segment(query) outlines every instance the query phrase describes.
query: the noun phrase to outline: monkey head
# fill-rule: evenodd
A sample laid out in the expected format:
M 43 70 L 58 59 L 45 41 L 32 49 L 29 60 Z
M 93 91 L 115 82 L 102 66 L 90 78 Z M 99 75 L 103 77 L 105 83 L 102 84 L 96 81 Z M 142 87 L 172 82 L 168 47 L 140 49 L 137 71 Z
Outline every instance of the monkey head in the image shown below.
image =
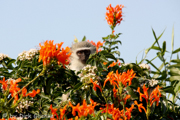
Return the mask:
M 79 42 L 72 45 L 71 49 L 72 53 L 70 59 L 70 69 L 78 71 L 82 69 L 86 64 L 86 62 L 88 59 L 90 54 L 92 54 L 96 52 L 96 47 L 90 43 L 86 41 L 81 41 L 83 42 Z

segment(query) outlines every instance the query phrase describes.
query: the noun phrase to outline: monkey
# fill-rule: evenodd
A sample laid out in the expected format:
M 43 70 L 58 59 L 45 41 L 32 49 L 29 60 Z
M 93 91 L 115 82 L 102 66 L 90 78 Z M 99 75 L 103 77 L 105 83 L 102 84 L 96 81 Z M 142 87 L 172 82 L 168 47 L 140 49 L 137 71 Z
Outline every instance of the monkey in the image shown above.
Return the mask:
M 76 43 L 72 45 L 71 49 L 72 53 L 70 57 L 70 68 L 71 70 L 75 70 L 75 72 L 79 71 L 80 70 L 86 65 L 86 61 L 87 61 L 91 53 L 92 54 L 96 52 L 96 47 L 90 43 L 86 41 L 82 41 L 77 43 Z
M 72 70 L 75 70 L 76 73 L 80 70 L 86 65 L 86 61 L 87 61 L 91 53 L 92 54 L 96 52 L 96 47 L 90 43 L 86 41 L 82 41 L 77 43 L 76 43 L 71 46 L 71 51 L 72 53 L 70 57 L 70 64 L 69 68 Z M 62 102 L 67 101 L 67 99 L 70 93 L 66 93 L 68 94 L 63 94 L 62 97 Z

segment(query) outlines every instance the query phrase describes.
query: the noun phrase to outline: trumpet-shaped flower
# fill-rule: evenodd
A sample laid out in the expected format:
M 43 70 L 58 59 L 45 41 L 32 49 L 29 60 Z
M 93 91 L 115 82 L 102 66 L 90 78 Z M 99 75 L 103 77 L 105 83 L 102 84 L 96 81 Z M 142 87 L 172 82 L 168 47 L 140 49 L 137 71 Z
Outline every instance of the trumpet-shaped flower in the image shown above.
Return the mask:
M 160 89 L 159 84 L 152 92 L 150 95 L 150 99 L 151 107 L 153 103 L 156 102 L 156 106 L 160 105 L 159 104 L 160 99 L 161 95 Z
M 67 105 L 65 105 L 63 109 L 60 109 L 60 119 L 62 119 L 66 111 L 66 109 Z
M 64 65 L 70 64 L 69 63 L 69 58 L 71 54 L 70 49 L 69 47 L 64 48 L 66 49 L 62 48 L 61 50 L 61 47 L 63 43 L 64 42 L 58 43 L 60 44 L 55 44 L 54 46 L 53 41 L 54 40 L 50 41 L 52 40 L 49 41 L 47 39 L 44 43 L 44 45 L 39 44 L 40 46 L 40 52 L 39 63 L 42 59 L 43 63 L 43 65 L 46 65 L 50 63 L 51 59 L 56 58 L 58 62 L 58 64 L 62 63 L 63 65 L 63 67 L 65 67 Z
M 117 6 L 113 8 L 111 5 L 111 4 L 105 9 L 107 10 L 106 15 L 106 17 L 105 17 L 109 25 L 113 26 L 114 28 L 118 23 L 119 25 L 122 20 L 123 20 L 122 15 L 122 8 L 125 6 L 121 5 L 115 5 Z
M 134 101 L 134 104 L 138 106 L 139 113 L 140 112 L 142 112 L 141 108 L 142 109 L 146 112 L 146 110 L 142 103 L 138 104 L 138 102 L 136 101 Z
M 83 105 L 82 103 L 81 107 L 79 103 L 75 106 L 72 105 L 70 101 L 69 104 L 72 108 L 72 115 L 75 116 L 76 116 L 76 112 L 77 112 L 79 117 L 86 116 L 89 114 L 94 114 L 94 109 L 96 105 L 96 102 L 95 102 L 91 99 L 90 98 L 91 104 L 89 105 L 88 106 L 85 100 L 83 100 Z
M 5 76 L 2 81 L 0 79 L 0 82 L 2 85 L 3 90 L 7 90 L 8 85 L 7 82 L 6 80 L 5 82 Z
M 108 74 L 104 83 L 104 87 L 107 81 L 110 81 L 111 84 L 115 86 L 115 84 L 118 88 L 120 83 L 122 83 L 126 88 L 128 82 L 130 86 L 131 84 L 132 79 L 136 76 L 134 75 L 136 75 L 132 69 L 129 71 L 129 70 L 126 72 L 121 73 L 123 74 L 119 73 L 118 74 L 118 69 L 114 75 L 113 71 L 109 73 Z
M 55 115 L 56 115 L 57 119 L 58 119 L 58 115 L 56 111 L 58 110 L 56 108 L 52 108 L 52 104 L 51 103 L 50 108 L 51 112 L 53 116 L 54 117 L 50 119 L 53 120 Z
M 138 91 L 140 96 L 140 100 L 141 102 L 143 97 L 145 99 L 148 104 L 150 100 L 150 105 L 151 107 L 153 103 L 156 102 L 156 106 L 160 105 L 159 104 L 160 99 L 161 95 L 159 84 L 150 94 L 150 97 L 148 94 L 148 89 L 150 88 L 146 88 L 144 84 L 143 87 L 143 93 L 140 92 L 140 87 L 138 87 L 137 91 Z
M 94 81 L 94 83 L 91 77 L 90 81 L 93 85 L 93 89 L 96 91 L 97 86 L 100 90 L 102 93 L 102 91 L 101 87 L 96 83 L 99 81 Z
M 34 90 L 26 95 L 26 96 L 35 97 L 36 95 L 36 94 L 40 93 L 40 89 L 37 89 L 37 91 Z
M 114 62 L 109 65 L 108 68 L 111 67 L 112 67 L 118 64 L 120 66 L 121 63 L 120 63 L 118 59 L 117 62 Z
M 107 107 L 105 108 L 100 108 L 102 111 L 102 113 L 107 113 L 112 115 L 113 120 L 129 120 L 131 117 L 131 113 L 134 107 L 133 103 L 130 108 L 127 108 L 126 106 L 126 110 L 125 112 L 123 108 L 123 110 L 119 110 L 119 108 L 115 108 L 114 105 L 115 104 L 110 104 L 106 105 L 108 104 L 104 105 Z

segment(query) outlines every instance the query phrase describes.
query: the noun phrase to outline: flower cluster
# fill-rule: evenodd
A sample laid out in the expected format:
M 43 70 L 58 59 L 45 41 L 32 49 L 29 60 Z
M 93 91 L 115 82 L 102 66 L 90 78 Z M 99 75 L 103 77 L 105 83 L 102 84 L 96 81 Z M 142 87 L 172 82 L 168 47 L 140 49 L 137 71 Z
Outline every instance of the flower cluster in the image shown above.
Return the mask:
M 57 111 L 57 109 L 56 108 L 52 108 L 52 105 L 50 105 L 50 109 L 53 116 L 53 117 L 50 118 L 50 120 L 63 120 L 64 115 L 66 111 L 66 107 L 68 106 L 64 106 L 64 108 L 61 108 L 60 111 L 60 116 L 58 116 Z M 64 120 L 66 120 L 65 117 Z M 56 115 L 56 119 L 55 117 Z
M 125 6 L 121 5 L 115 5 L 117 6 L 113 8 L 111 5 L 111 4 L 105 9 L 107 10 L 106 15 L 106 19 L 109 25 L 113 26 L 113 29 L 118 23 L 119 25 L 122 20 L 123 20 L 122 15 L 122 8 Z
M 91 104 L 89 105 L 88 106 L 85 100 L 83 100 L 83 105 L 82 103 L 81 107 L 79 103 L 75 106 L 72 105 L 70 101 L 69 104 L 72 108 L 72 115 L 75 116 L 76 116 L 76 112 L 77 112 L 79 117 L 86 116 L 89 114 L 89 115 L 94 114 L 94 109 L 97 103 L 95 102 L 91 99 L 90 98 Z
M 114 104 L 110 104 L 106 105 L 108 104 L 104 105 L 107 107 L 105 108 L 101 108 L 99 109 L 103 110 L 102 113 L 107 113 L 112 115 L 113 120 L 130 120 L 131 116 L 131 113 L 134 107 L 134 104 L 132 104 L 130 108 L 126 108 L 128 107 L 124 108 L 127 110 L 125 112 L 124 109 L 120 110 L 118 109 L 120 108 L 116 108 L 115 109 Z
M 1 53 L 0 54 L 0 61 L 2 61 L 4 59 L 10 57 L 8 55 Z
M 21 78 L 19 78 L 16 80 L 11 79 L 7 80 L 6 81 L 4 77 L 3 80 L 0 80 L 1 85 L 2 83 L 2 88 L 4 92 L 8 91 L 11 95 L 11 97 L 14 97 L 14 102 L 12 103 L 16 103 L 16 102 L 18 99 L 18 94 L 17 94 L 20 90 L 20 88 L 19 88 L 17 83 L 21 82 Z M 37 94 L 41 91 L 38 89 L 37 91 L 33 90 L 33 91 L 27 94 L 25 93 L 27 93 L 27 89 L 25 88 L 23 88 L 21 93 L 23 97 L 27 97 L 28 96 L 33 97 L 37 96 L 35 95 Z
M 150 88 L 151 87 L 153 87 L 157 85 L 158 84 L 158 80 L 152 79 L 153 80 L 148 80 Z
M 85 117 L 89 115 L 94 114 L 94 109 L 97 103 L 95 102 L 91 99 L 90 98 L 91 104 L 89 105 L 88 106 L 86 102 L 84 99 L 82 104 L 81 107 L 79 103 L 75 106 L 71 104 L 73 103 L 69 102 L 69 105 L 72 109 L 72 115 L 77 117 L 75 117 L 75 120 L 78 120 L 78 118 Z M 65 113 L 67 109 L 66 110 L 67 105 L 66 105 L 62 108 L 59 109 L 60 111 L 60 115 L 58 117 L 57 111 L 58 109 L 54 108 L 53 109 L 51 104 L 50 107 L 50 109 L 53 116 L 51 119 L 52 120 L 66 120 L 64 114 L 65 116 Z M 69 118 L 71 119 L 67 119 L 69 120 L 73 120 L 73 118 Z M 76 112 L 78 115 L 79 116 L 76 116 Z M 55 117 L 56 115 L 56 119 Z
M 17 120 L 16 117 L 12 117 L 7 120 Z M 0 120 L 6 120 L 8 119 L 3 118 L 1 119 Z
M 161 95 L 159 84 L 155 89 L 154 88 L 150 95 L 148 93 L 148 89 L 150 89 L 145 87 L 147 86 L 143 85 L 143 93 L 140 92 L 140 87 L 138 87 L 137 91 L 138 91 L 140 96 L 140 100 L 142 103 L 142 98 L 144 98 L 148 104 L 150 100 L 150 105 L 151 107 L 153 103 L 156 102 L 156 106 L 160 105 L 159 104 L 160 99 Z
M 18 60 L 22 61 L 25 60 L 31 60 L 38 52 L 38 50 L 36 49 L 31 49 L 28 51 L 24 51 L 18 55 Z
M 101 43 L 102 42 L 98 41 L 97 44 L 91 40 L 92 41 L 86 40 L 89 42 L 93 45 L 96 46 L 96 51 L 97 53 L 101 51 L 101 49 L 99 49 L 102 45 L 103 47 L 103 45 L 105 41 Z
M 97 71 L 97 67 L 95 66 L 88 65 L 84 66 L 82 70 L 81 71 L 81 72 L 78 76 L 80 77 L 80 81 L 83 82 L 87 83 L 88 81 L 89 83 L 91 77 L 93 80 L 97 79 L 96 73 Z
M 18 105 L 16 111 L 17 112 L 21 113 L 23 110 L 24 109 L 28 109 L 29 106 L 33 105 L 34 102 L 26 100 L 23 99 Z
M 150 66 L 147 64 L 143 63 L 139 65 L 142 69 L 146 69 L 150 71 L 151 71 Z
M 40 46 L 40 52 L 39 63 L 42 59 L 43 63 L 43 65 L 46 65 L 50 63 L 50 62 L 53 58 L 57 59 L 59 65 L 61 62 L 63 65 L 63 67 L 65 67 L 64 65 L 68 65 L 69 63 L 69 58 L 71 54 L 70 49 L 69 47 L 64 48 L 66 49 L 62 48 L 61 49 L 63 42 L 59 43 L 60 44 L 55 44 L 54 46 L 53 41 L 54 40 L 50 41 L 52 40 L 49 41 L 47 39 L 44 43 L 44 45 L 39 44 Z
M 128 72 L 118 73 L 118 71 L 117 69 L 115 74 L 113 71 L 108 73 L 108 74 L 104 83 L 104 87 L 107 81 L 110 81 L 111 85 L 116 86 L 118 87 L 121 82 L 126 88 L 127 84 L 128 83 L 130 87 L 132 79 L 136 76 L 134 75 L 136 75 L 132 69 L 130 70 L 126 71 Z

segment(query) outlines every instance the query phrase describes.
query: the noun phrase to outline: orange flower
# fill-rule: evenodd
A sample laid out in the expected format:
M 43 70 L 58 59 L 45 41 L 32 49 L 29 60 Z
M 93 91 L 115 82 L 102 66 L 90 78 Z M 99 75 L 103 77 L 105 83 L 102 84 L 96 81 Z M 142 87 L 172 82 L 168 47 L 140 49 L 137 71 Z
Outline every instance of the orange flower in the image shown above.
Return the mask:
M 22 90 L 23 97 L 25 97 L 27 92 L 27 90 L 28 89 L 24 88 Z
M 111 4 L 105 9 L 107 10 L 106 15 L 106 19 L 109 25 L 113 26 L 114 28 L 117 24 L 121 24 L 119 23 L 121 22 L 123 18 L 122 17 L 122 8 L 125 6 L 121 5 L 115 5 L 117 6 L 113 8 L 111 5 Z
M 129 71 L 129 70 L 126 72 L 121 73 L 123 74 L 119 73 L 118 74 L 118 70 L 116 70 L 116 74 L 113 74 L 113 71 L 109 73 L 108 74 L 104 83 L 104 87 L 106 83 L 108 81 L 110 81 L 111 84 L 115 86 L 115 84 L 118 88 L 120 83 L 121 82 L 126 88 L 126 86 L 128 82 L 130 86 L 131 84 L 132 79 L 136 76 L 134 75 L 136 75 L 132 69 Z
M 61 47 L 63 43 L 63 42 L 54 45 L 53 42 L 55 41 L 51 40 L 53 41 L 49 40 L 51 41 L 46 40 L 44 43 L 44 45 L 39 44 L 41 49 L 40 50 L 39 63 L 42 59 L 43 63 L 43 65 L 45 65 L 49 64 L 51 59 L 56 58 L 58 60 L 58 64 L 62 63 L 63 65 L 63 67 L 65 67 L 64 65 L 70 64 L 69 63 L 69 58 L 71 54 L 70 49 L 69 47 L 64 48 L 66 49 L 62 48 L 61 50 Z
M 134 101 L 134 104 L 138 106 L 139 113 L 140 112 L 142 112 L 141 108 L 142 109 L 146 112 L 146 110 L 142 103 L 138 104 L 138 102 L 136 101 Z
M 69 104 L 72 108 L 72 115 L 75 116 L 76 116 L 76 112 L 80 112 L 80 107 L 79 109 L 80 105 L 79 103 L 75 106 L 72 105 L 70 101 L 69 100 Z
M 51 112 L 53 116 L 53 118 L 50 120 L 54 120 L 54 115 L 56 115 L 56 116 L 58 120 L 58 114 L 56 113 L 57 109 L 55 107 L 53 110 L 52 105 L 51 103 L 50 108 Z
M 1 85 L 2 83 L 2 87 L 4 90 L 8 90 L 7 89 L 8 86 L 7 81 L 5 81 L 5 76 L 2 81 L 0 80 Z
M 108 64 L 106 63 L 108 62 L 103 62 L 104 65 Z
M 99 49 L 101 46 L 103 46 L 103 44 L 105 43 L 105 41 L 101 43 L 100 41 L 97 42 L 97 44 L 91 40 L 91 41 L 87 40 L 87 41 L 93 45 L 96 46 L 96 52 L 98 53 L 99 52 L 101 51 L 101 49 Z M 99 50 L 98 50 L 99 49 Z
M 151 92 L 150 97 L 150 101 L 151 105 L 150 103 L 151 107 L 153 103 L 156 102 L 156 106 L 160 105 L 159 104 L 160 99 L 161 95 L 161 93 L 159 89 L 160 89 L 159 85 Z
M 127 120 L 128 119 L 129 120 L 131 118 L 131 114 L 132 110 L 134 108 L 134 104 L 133 106 L 132 104 L 130 108 L 126 108 L 126 111 L 124 115 L 124 110 L 119 110 L 119 108 L 115 108 L 114 105 L 115 104 L 110 104 L 106 105 L 108 104 L 104 105 L 107 107 L 105 108 L 100 108 L 102 111 L 102 113 L 108 113 L 112 115 L 113 120 Z
M 113 94 L 116 99 L 116 95 L 118 91 L 119 90 L 115 88 L 115 85 L 113 89 Z
M 36 95 L 36 94 L 40 93 L 40 89 L 37 89 L 37 91 L 33 90 L 32 92 L 27 94 L 26 96 L 35 97 Z
M 91 104 L 89 105 L 88 106 L 85 100 L 83 100 L 83 105 L 82 103 L 81 107 L 79 103 L 75 106 L 72 105 L 70 101 L 69 104 L 72 108 L 72 112 L 73 116 L 76 116 L 76 112 L 77 112 L 79 117 L 86 116 L 89 114 L 94 114 L 94 109 L 96 105 L 96 102 L 95 102 L 91 99 L 90 98 Z
M 127 108 L 126 106 L 126 110 L 125 114 L 128 120 L 130 120 L 131 116 L 131 113 L 134 107 L 134 104 L 132 104 L 130 108 Z
M 16 117 L 11 117 L 13 118 L 9 118 L 8 120 L 16 120 Z
M 14 81 L 12 80 L 10 81 L 10 85 L 9 92 L 10 92 L 12 97 L 16 96 L 15 97 L 13 102 L 14 102 L 15 104 L 18 99 L 18 95 L 17 92 L 21 89 L 19 88 L 17 83 L 21 81 L 21 78 L 18 78 L 18 79 Z
M 148 103 L 149 96 L 148 96 L 148 90 L 149 88 L 147 88 L 145 87 L 145 84 L 143 85 L 143 93 L 140 92 L 140 87 L 139 86 L 137 90 L 139 93 L 140 94 L 140 100 L 142 102 L 142 98 L 145 98 L 147 103 Z M 144 93 L 144 94 L 143 94 Z
M 101 87 L 97 84 L 98 81 L 93 82 L 92 78 L 90 78 L 90 82 L 93 84 L 93 88 L 96 92 L 96 88 L 97 86 L 100 90 L 102 93 L 102 91 Z
M 125 95 L 127 96 L 123 99 L 124 103 L 125 105 L 127 101 L 127 99 L 128 99 L 132 96 L 130 95 Z
M 150 88 L 146 88 L 144 84 L 143 86 L 143 90 L 144 94 L 140 92 L 140 87 L 138 87 L 137 91 L 139 92 L 140 96 L 140 101 L 142 101 L 142 98 L 145 98 L 147 103 L 149 103 L 149 99 L 150 101 L 150 105 L 151 107 L 153 103 L 156 102 L 156 106 L 160 105 L 159 104 L 160 99 L 161 95 L 161 93 L 159 89 L 160 89 L 159 84 L 151 93 L 149 97 L 148 93 L 148 89 Z
M 66 111 L 66 109 L 67 105 L 65 105 L 63 109 L 60 109 L 60 119 L 62 119 Z
M 78 120 L 78 116 L 76 116 L 75 119 L 76 120 Z M 74 120 L 73 118 L 69 118 L 71 119 L 67 119 L 70 120 Z
M 111 67 L 115 66 L 117 63 L 120 67 L 121 62 L 120 64 L 119 60 L 116 61 L 118 62 L 114 62 L 109 65 L 108 68 Z

